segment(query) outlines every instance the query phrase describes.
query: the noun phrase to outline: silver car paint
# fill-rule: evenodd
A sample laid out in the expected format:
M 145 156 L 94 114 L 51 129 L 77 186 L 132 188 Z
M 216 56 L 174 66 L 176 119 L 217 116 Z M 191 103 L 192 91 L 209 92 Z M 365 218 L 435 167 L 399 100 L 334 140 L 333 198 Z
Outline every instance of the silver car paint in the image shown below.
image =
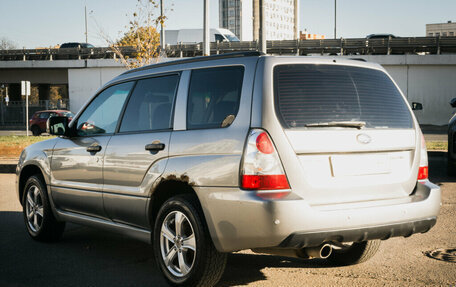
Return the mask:
M 103 216 L 99 218 L 57 209 L 60 219 L 87 224 L 121 232 L 146 241 L 150 241 L 150 228 L 148 220 L 149 197 L 161 179 L 176 178 L 189 183 L 197 193 L 214 243 L 219 251 L 230 251 L 243 249 L 276 246 L 291 233 L 298 231 L 317 232 L 321 230 L 353 229 L 359 227 L 376 226 L 417 219 L 435 217 L 440 207 L 440 188 L 428 182 L 422 186 L 430 191 L 428 198 L 414 198 L 406 192 L 389 197 L 373 197 L 369 200 L 358 202 L 330 202 L 319 204 L 320 199 L 308 190 L 308 185 L 302 181 L 302 165 L 290 140 L 300 142 L 306 139 L 282 129 L 273 110 L 272 67 L 280 63 L 317 63 L 332 64 L 335 60 L 309 57 L 248 57 L 198 62 L 133 72 L 119 76 L 105 86 L 131 79 L 146 77 L 156 74 L 182 71 L 176 102 L 174 118 L 174 129 L 171 133 L 168 158 L 161 157 L 151 164 L 147 170 L 141 170 L 147 163 L 130 163 L 130 168 L 136 179 L 134 185 L 130 179 L 103 186 L 106 191 L 102 198 L 112 207 L 106 210 L 115 220 Z M 243 64 L 245 70 L 240 109 L 232 125 L 224 129 L 186 130 L 186 93 L 192 69 Z M 246 135 L 251 127 L 265 128 L 273 138 L 291 185 L 293 193 L 287 200 L 265 201 L 258 198 L 252 192 L 239 189 L 239 169 Z M 35 164 L 40 166 L 48 183 L 54 184 L 47 176 L 51 174 L 49 154 L 41 154 L 37 157 L 27 155 L 40 152 L 43 148 L 52 149 L 52 141 L 26 148 L 24 158 L 18 167 L 18 177 L 24 165 Z M 404 183 L 404 191 L 416 182 L 420 145 L 420 133 L 415 119 L 415 129 L 408 131 L 407 139 L 414 135 L 414 142 L 402 142 L 403 150 L 410 153 L 413 160 L 411 164 L 410 180 Z M 377 69 L 383 69 L 377 65 L 344 60 L 337 63 Z M 113 160 L 108 165 L 114 179 L 116 165 Z M 92 193 L 95 188 L 88 185 L 83 188 Z M 141 182 L 137 182 L 140 173 L 145 174 Z M 341 189 L 349 192 L 352 187 L 348 186 Z M 383 189 L 388 191 L 389 186 L 385 185 Z M 80 111 L 71 124 L 78 118 Z M 66 183 L 70 187 L 75 185 Z
M 51 193 L 54 203 L 58 209 L 85 214 L 97 217 L 106 218 L 106 214 L 104 210 L 102 197 L 103 179 L 103 160 L 107 145 L 111 137 L 110 135 L 100 135 L 91 137 L 59 138 L 54 148 L 51 163 Z M 100 152 L 92 153 L 85 150 L 92 145 L 100 145 L 102 148 Z
M 124 134 L 117 134 L 112 136 L 106 151 L 104 159 L 103 174 L 104 183 L 103 188 L 103 199 L 104 207 L 109 218 L 116 222 L 120 222 L 130 224 L 144 228 L 149 226 L 146 214 L 147 203 L 150 195 L 150 186 L 143 188 L 143 182 L 153 182 L 163 173 L 167 162 L 170 136 L 171 131 L 164 131 L 162 132 L 155 132 Z M 151 152 L 145 149 L 146 145 L 156 141 L 165 144 L 165 149 L 157 152 Z

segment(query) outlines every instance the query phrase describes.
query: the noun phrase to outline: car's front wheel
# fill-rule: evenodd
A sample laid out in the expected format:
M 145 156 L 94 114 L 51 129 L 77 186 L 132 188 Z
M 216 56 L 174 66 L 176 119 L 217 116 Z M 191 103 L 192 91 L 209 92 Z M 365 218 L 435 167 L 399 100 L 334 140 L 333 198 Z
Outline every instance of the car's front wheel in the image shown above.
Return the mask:
M 64 230 L 65 223 L 56 220 L 52 211 L 48 198 L 45 184 L 41 176 L 36 175 L 29 177 L 26 182 L 23 194 L 22 202 L 23 208 L 23 216 L 28 233 L 34 240 L 47 242 L 59 240 Z
M 170 199 L 163 204 L 158 213 L 154 229 L 154 250 L 156 260 L 162 272 L 169 283 L 176 286 L 213 286 L 219 281 L 223 273 L 226 263 L 227 254 L 218 252 L 215 248 L 208 232 L 201 210 L 194 197 L 186 195 L 180 195 Z

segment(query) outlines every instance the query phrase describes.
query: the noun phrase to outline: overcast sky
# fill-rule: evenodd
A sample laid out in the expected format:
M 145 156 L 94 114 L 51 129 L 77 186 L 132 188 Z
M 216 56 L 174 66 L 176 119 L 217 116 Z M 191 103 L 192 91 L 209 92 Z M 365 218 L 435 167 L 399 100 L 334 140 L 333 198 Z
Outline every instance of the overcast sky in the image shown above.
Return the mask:
M 121 31 L 125 31 L 132 14 L 136 9 L 137 0 L 0 0 L 0 38 L 6 37 L 21 48 L 47 47 L 71 41 L 85 42 L 84 27 L 84 8 L 86 4 L 88 12 L 89 42 L 97 46 L 106 46 L 106 42 L 100 35 L 101 29 L 112 39 L 118 39 Z M 353 37 L 362 37 L 372 33 L 390 33 L 400 36 L 425 36 L 425 24 L 446 22 L 451 20 L 456 22 L 456 0 L 337 0 L 337 36 L 346 38 Z M 325 35 L 328 39 L 333 37 L 334 21 L 334 0 L 300 0 L 300 30 L 306 29 L 309 33 Z M 202 28 L 203 22 L 203 0 L 164 0 L 168 18 L 166 25 L 167 29 L 194 28 Z M 210 27 L 218 27 L 218 0 L 210 0 Z

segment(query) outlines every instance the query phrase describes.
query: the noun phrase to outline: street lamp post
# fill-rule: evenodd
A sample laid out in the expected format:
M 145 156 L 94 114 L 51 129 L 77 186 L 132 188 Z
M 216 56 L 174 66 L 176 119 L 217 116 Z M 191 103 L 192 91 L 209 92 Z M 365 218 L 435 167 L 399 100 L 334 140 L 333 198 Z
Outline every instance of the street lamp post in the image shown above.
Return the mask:
M 163 16 L 164 18 L 164 11 L 163 0 L 160 0 L 160 4 L 161 20 L 161 46 L 162 50 L 164 50 L 165 44 L 165 34 Z
M 85 5 L 84 9 L 85 7 L 85 42 L 88 43 L 88 32 L 87 17 L 87 10 Z
M 264 53 L 265 55 L 267 52 L 266 32 L 265 21 L 265 13 L 264 0 L 259 0 L 259 5 L 260 23 L 259 32 L 259 36 L 260 52 Z
M 336 28 L 337 22 L 337 0 L 334 0 L 334 39 L 338 38 L 337 37 L 337 32 Z
M 209 0 L 204 0 L 204 20 L 203 39 L 203 55 L 205 56 L 209 56 L 210 54 L 210 49 L 209 26 Z

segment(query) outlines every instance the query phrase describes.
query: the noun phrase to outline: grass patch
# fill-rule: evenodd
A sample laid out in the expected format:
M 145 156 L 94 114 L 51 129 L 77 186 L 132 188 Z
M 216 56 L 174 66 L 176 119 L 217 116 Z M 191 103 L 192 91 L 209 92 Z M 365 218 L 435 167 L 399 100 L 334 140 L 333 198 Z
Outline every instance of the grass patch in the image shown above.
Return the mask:
M 427 141 L 426 144 L 427 150 L 430 151 L 434 151 L 438 150 L 440 151 L 442 150 L 447 151 L 448 149 L 448 143 L 445 141 Z
M 24 136 L 0 136 L 0 157 L 13 158 L 17 158 L 20 154 L 23 149 L 28 146 L 34 143 L 53 138 L 53 136 L 28 136 L 30 137 Z

